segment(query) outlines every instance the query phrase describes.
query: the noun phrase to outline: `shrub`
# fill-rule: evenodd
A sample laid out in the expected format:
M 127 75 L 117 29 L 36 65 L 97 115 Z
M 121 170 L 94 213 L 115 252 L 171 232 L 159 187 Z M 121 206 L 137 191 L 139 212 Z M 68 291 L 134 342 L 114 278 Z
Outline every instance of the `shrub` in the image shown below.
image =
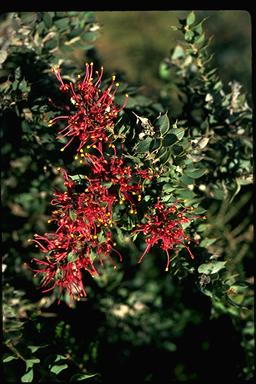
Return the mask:
M 252 174 L 251 109 L 238 81 L 224 86 L 211 62 L 210 48 L 203 29 L 204 20 L 198 23 L 194 11 L 178 22 L 182 40 L 159 65 L 159 75 L 162 80 L 162 91 L 154 97 L 142 95 L 139 87 L 108 73 L 98 61 L 94 46 L 100 27 L 92 12 L 28 12 L 3 15 L 1 27 L 6 38 L 1 52 L 1 74 L 3 158 L 4 320 L 5 369 L 7 380 L 27 382 L 73 382 L 88 379 L 95 382 L 120 382 L 124 371 L 130 380 L 136 371 L 136 378 L 142 382 L 206 380 L 212 357 L 220 369 L 211 376 L 216 379 L 226 373 L 231 381 L 252 378 L 253 336 L 251 257 L 251 194 Z M 232 364 L 220 360 L 218 348 L 237 357 Z M 77 51 L 84 54 L 85 68 L 76 57 Z M 191 354 L 196 352 L 202 360 L 196 362 Z M 221 339 L 230 336 L 228 345 Z M 147 361 L 140 361 L 143 353 Z

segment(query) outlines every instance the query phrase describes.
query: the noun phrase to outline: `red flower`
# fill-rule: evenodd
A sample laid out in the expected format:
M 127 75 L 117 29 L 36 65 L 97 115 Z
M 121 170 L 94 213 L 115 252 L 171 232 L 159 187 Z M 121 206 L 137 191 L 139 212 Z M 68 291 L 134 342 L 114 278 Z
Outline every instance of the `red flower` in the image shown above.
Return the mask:
M 166 271 L 168 271 L 170 262 L 170 256 L 169 251 L 172 251 L 176 246 L 181 245 L 186 248 L 192 258 L 194 257 L 186 243 L 189 239 L 182 224 L 189 222 L 196 217 L 186 217 L 186 212 L 192 209 L 189 207 L 185 207 L 181 211 L 177 204 L 173 204 L 168 208 L 158 200 L 154 207 L 155 209 L 155 213 L 150 215 L 145 215 L 147 222 L 146 224 L 142 224 L 133 232 L 142 232 L 146 237 L 146 241 L 147 245 L 145 250 L 138 262 L 140 263 L 144 257 L 150 250 L 152 246 L 159 244 L 162 249 L 165 250 L 167 257 Z
M 78 151 L 85 145 L 90 143 L 93 145 L 100 140 L 101 141 L 109 142 L 109 131 L 114 125 L 119 112 L 125 107 L 128 99 L 128 94 L 122 107 L 117 107 L 114 103 L 114 96 L 119 85 L 117 82 L 115 85 L 115 76 L 112 77 L 112 82 L 105 90 L 101 89 L 101 81 L 103 74 L 103 67 L 101 67 L 101 72 L 95 71 L 97 79 L 93 80 L 93 63 L 90 64 L 86 63 L 86 73 L 84 79 L 78 81 L 75 87 L 72 82 L 65 84 L 60 74 L 60 69 L 52 69 L 60 83 L 60 90 L 68 94 L 72 103 L 76 109 L 74 114 L 67 116 L 59 116 L 49 121 L 50 126 L 62 119 L 67 120 L 67 126 L 63 129 L 59 131 L 59 137 L 70 137 L 70 141 L 61 149 L 63 150 L 77 137 L 80 141 Z
M 42 283 L 43 289 L 49 285 L 51 286 L 43 292 L 48 292 L 56 287 L 60 287 L 60 295 L 65 288 L 72 299 L 81 297 L 85 295 L 82 280 L 82 270 L 85 270 L 93 276 L 97 273 L 94 263 L 98 260 L 103 265 L 104 258 L 108 257 L 116 269 L 116 266 L 111 256 L 112 251 L 117 253 L 121 261 L 122 259 L 120 253 L 113 248 L 112 232 L 108 229 L 112 227 L 112 213 L 113 205 L 117 198 L 109 192 L 107 188 L 101 185 L 100 181 L 94 180 L 88 180 L 89 184 L 86 192 L 78 193 L 75 190 L 75 184 L 69 177 L 66 171 L 62 170 L 64 177 L 64 183 L 67 189 L 65 192 L 55 192 L 55 196 L 51 203 L 56 207 L 52 214 L 52 218 L 49 222 L 54 221 L 57 227 L 56 232 L 51 233 L 47 233 L 43 236 L 35 234 L 33 242 L 35 242 L 42 252 L 46 254 L 46 260 L 34 259 L 41 268 L 33 271 L 43 276 Z

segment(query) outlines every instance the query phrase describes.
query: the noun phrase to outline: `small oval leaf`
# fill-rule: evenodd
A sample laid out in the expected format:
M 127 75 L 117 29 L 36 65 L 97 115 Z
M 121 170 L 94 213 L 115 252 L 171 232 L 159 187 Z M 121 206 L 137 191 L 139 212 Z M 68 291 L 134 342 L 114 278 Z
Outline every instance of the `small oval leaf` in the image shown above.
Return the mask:
M 164 113 L 166 114 L 160 116 L 157 121 L 156 124 L 157 127 L 159 127 L 160 132 L 163 136 L 164 135 L 168 132 L 170 125 L 169 119 L 167 115 L 167 113 Z
M 211 262 L 203 264 L 202 264 L 198 267 L 198 271 L 199 273 L 208 274 L 213 274 L 218 272 L 222 269 L 225 268 L 226 261 L 217 261 L 215 262 Z
M 68 365 L 66 364 L 62 364 L 64 365 L 55 365 L 51 367 L 50 372 L 51 372 L 57 375 L 64 370 L 68 368 Z
M 194 23 L 196 18 L 195 15 L 194 11 L 191 11 L 193 12 L 189 13 L 186 19 L 187 25 L 189 26 L 193 24 Z
M 17 357 L 15 356 L 9 356 L 3 359 L 3 363 L 7 363 L 13 360 L 17 359 Z
M 33 369 L 32 367 L 29 371 L 24 374 L 21 378 L 21 382 L 24 383 L 29 383 L 33 381 Z

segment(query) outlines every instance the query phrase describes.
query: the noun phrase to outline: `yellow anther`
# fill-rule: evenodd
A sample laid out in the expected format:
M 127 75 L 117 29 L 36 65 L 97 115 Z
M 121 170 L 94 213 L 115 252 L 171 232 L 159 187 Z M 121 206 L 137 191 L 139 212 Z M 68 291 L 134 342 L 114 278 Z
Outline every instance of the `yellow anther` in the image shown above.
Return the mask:
M 134 214 L 134 210 L 131 209 L 130 212 L 132 214 Z
M 74 236 L 74 234 L 69 235 L 73 238 Z
M 94 234 L 93 239 L 97 239 L 97 235 L 95 235 Z
M 64 147 L 59 150 L 62 152 L 66 149 Z
M 169 269 L 167 266 L 165 269 L 166 273 Z
M 115 242 L 112 244 L 115 246 L 118 244 Z
M 85 192 L 88 192 L 90 190 L 87 188 L 86 187 Z
M 78 156 L 77 155 L 73 158 L 76 160 L 78 160 Z
M 136 195 L 137 194 L 133 191 L 132 190 L 132 195 Z
M 80 150 L 81 154 L 83 151 L 82 147 Z
M 88 144 L 86 148 L 88 149 L 92 146 L 89 145 Z
M 84 157 L 86 156 L 82 153 L 81 152 L 80 157 Z
M 104 225 L 106 228 L 107 224 L 107 223 L 105 223 Z
M 57 171 L 60 171 L 62 169 L 59 167 L 58 166 Z
M 141 201 L 142 196 L 140 195 L 138 195 L 138 201 Z
M 80 73 L 79 75 L 78 73 L 77 78 L 80 79 L 81 77 Z
M 53 221 L 50 219 L 46 222 L 51 223 Z
M 79 163 L 82 164 L 83 162 L 83 160 L 80 160 Z
M 93 66 L 93 62 L 91 62 L 90 65 Z
M 109 220 L 108 223 L 111 224 L 112 224 L 112 220 Z
M 91 146 L 94 148 L 98 148 L 97 147 L 95 144 Z
M 116 87 L 119 87 L 121 85 L 118 83 L 116 83 Z
M 115 82 L 116 77 L 114 74 L 112 77 L 113 82 L 114 80 Z
M 125 97 L 128 98 L 130 96 L 127 94 L 125 94 Z

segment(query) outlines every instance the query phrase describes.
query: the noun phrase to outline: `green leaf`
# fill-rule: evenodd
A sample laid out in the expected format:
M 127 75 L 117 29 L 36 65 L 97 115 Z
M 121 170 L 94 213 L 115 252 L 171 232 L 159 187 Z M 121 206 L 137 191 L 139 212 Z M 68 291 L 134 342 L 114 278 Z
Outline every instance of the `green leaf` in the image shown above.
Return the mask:
M 159 139 L 153 139 L 151 143 L 151 144 L 149 149 L 151 151 L 149 152 L 154 151 L 160 148 L 161 144 L 161 140 Z
M 182 139 L 185 133 L 185 130 L 182 128 L 174 128 L 176 129 L 172 129 L 171 132 L 180 140 Z
M 157 121 L 156 124 L 157 127 L 159 127 L 160 132 L 163 136 L 164 135 L 168 132 L 170 125 L 169 119 L 167 113 L 167 111 L 165 114 L 160 116 Z
M 168 134 L 164 137 L 163 142 L 163 146 L 168 147 L 169 147 L 176 143 L 177 141 L 178 143 L 178 139 L 177 136 L 171 133 L 169 134 Z
M 70 210 L 69 211 L 69 216 L 72 221 L 75 221 L 77 216 L 75 212 L 76 211 Z
M 46 27 L 48 30 L 52 25 L 52 18 L 49 12 L 43 12 L 43 20 Z
M 7 363 L 13 360 L 18 359 L 18 357 L 14 356 L 9 356 L 3 359 L 3 363 Z
M 195 40 L 194 44 L 198 47 L 196 48 L 200 48 L 203 44 L 205 40 L 205 34 L 203 33 Z
M 112 182 L 108 181 L 104 181 L 100 183 L 102 184 L 100 185 L 107 187 L 105 188 L 109 188 L 114 184 Z
M 61 360 L 65 360 L 68 358 L 66 356 L 60 355 L 56 355 L 55 360 L 54 358 L 54 362 L 63 361 Z
M 198 271 L 199 273 L 208 274 L 213 274 L 218 272 L 222 269 L 225 268 L 226 261 L 214 261 L 216 262 L 211 262 L 203 264 L 202 264 L 198 267 Z
M 28 346 L 29 350 L 30 349 L 32 353 L 35 353 L 38 349 L 43 348 L 49 346 L 47 345 L 44 345 L 40 346 Z
M 186 38 L 184 39 L 190 42 L 193 38 L 194 36 L 194 33 L 191 31 L 188 31 L 186 32 L 184 37 Z
M 32 358 L 34 359 L 30 359 L 26 360 L 26 369 L 28 372 L 28 369 L 33 367 L 34 364 L 36 364 L 40 363 L 40 359 L 36 358 Z
M 160 77 L 164 80 L 169 80 L 170 78 L 170 69 L 168 65 L 166 63 L 162 62 L 163 63 L 160 63 L 159 69 L 159 73 Z
M 205 169 L 185 169 L 184 172 L 185 175 L 194 179 L 196 179 L 202 177 L 206 171 Z
M 29 383 L 33 381 L 33 369 L 32 367 L 29 371 L 24 374 L 21 378 L 21 382 L 24 383 Z
M 173 352 L 176 351 L 177 348 L 175 344 L 169 341 L 165 341 L 162 345 L 163 349 L 165 349 L 169 351 L 169 352 Z
M 176 60 L 176 59 L 184 57 L 184 50 L 182 46 L 178 45 L 175 48 L 171 57 L 172 60 Z
M 193 199 L 195 195 L 195 194 L 192 190 L 188 189 L 180 189 L 177 191 L 177 195 L 182 199 Z
M 57 375 L 64 370 L 68 368 L 68 365 L 66 364 L 62 364 L 64 365 L 53 365 L 50 370 L 50 372 L 51 372 Z
M 205 247 L 206 248 L 218 240 L 214 238 L 208 239 L 209 238 L 205 238 L 205 240 L 204 238 L 200 244 L 201 247 Z
M 71 381 L 71 382 L 76 381 L 80 381 L 88 379 L 93 377 L 97 375 L 97 373 L 93 374 L 76 374 L 72 376 Z
M 196 18 L 195 15 L 194 11 L 191 11 L 193 12 L 189 13 L 186 19 L 186 22 L 188 26 L 190 26 L 194 23 Z
M 31 26 L 31 24 L 32 24 L 37 20 L 37 16 L 36 12 L 21 12 L 20 15 L 21 20 L 23 24 L 26 24 Z
M 73 176 L 69 175 L 69 177 L 74 181 L 79 181 L 84 180 L 84 175 L 80 174 L 76 174 L 78 175 L 71 175 Z
M 188 185 L 193 184 L 193 178 L 189 177 L 185 175 L 183 175 L 180 179 L 180 180 L 183 184 Z
M 66 29 L 68 27 L 70 20 L 69 18 L 61 18 L 61 19 L 54 21 L 54 25 L 61 31 Z
M 177 156 L 181 155 L 184 151 L 182 146 L 180 145 L 174 145 L 172 149 L 173 154 L 176 156 Z
M 76 261 L 77 257 L 77 254 L 74 254 L 72 251 L 68 253 L 67 258 L 68 262 L 72 262 Z
M 151 144 L 153 140 L 151 138 L 147 137 L 147 138 L 139 142 L 136 147 L 135 150 L 138 153 L 143 153 L 148 152 Z
M 175 191 L 175 189 L 172 184 L 167 183 L 167 184 L 164 185 L 163 188 L 164 193 L 172 192 L 174 189 Z

